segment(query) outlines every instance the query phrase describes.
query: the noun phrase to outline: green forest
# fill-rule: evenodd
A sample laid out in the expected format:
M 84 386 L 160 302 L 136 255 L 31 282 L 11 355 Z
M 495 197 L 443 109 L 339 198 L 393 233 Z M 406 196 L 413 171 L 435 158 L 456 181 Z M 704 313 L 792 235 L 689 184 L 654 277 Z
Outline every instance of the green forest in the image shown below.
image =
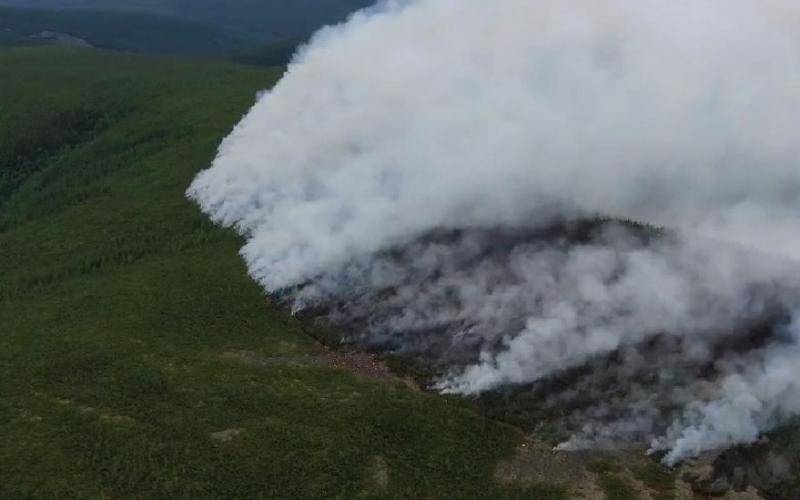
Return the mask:
M 218 143 L 253 101 L 257 91 L 276 81 L 282 70 L 53 47 L 0 49 L 0 89 L 15 98 L 0 101 L 0 403 L 0 499 L 156 498 L 472 498 L 476 493 L 497 498 L 566 499 L 561 484 L 505 485 L 494 480 L 495 467 L 523 441 L 518 431 L 480 417 L 468 402 L 421 392 L 401 379 L 364 377 L 329 363 L 312 362 L 328 352 L 284 312 L 269 307 L 261 290 L 249 278 L 237 252 L 241 242 L 232 232 L 214 227 L 183 194 L 188 182 L 212 160 Z

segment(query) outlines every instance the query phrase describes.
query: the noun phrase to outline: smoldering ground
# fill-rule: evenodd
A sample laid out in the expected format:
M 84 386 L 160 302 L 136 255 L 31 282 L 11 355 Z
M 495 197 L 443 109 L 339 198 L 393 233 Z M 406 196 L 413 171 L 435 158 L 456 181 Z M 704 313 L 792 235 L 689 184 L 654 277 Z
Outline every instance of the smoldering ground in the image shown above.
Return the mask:
M 733 407 L 722 422 L 717 415 L 702 415 L 727 399 L 761 398 L 768 405 L 781 404 L 781 398 L 793 395 L 794 368 L 763 384 L 775 384 L 771 395 L 751 386 L 725 387 L 744 370 L 776 366 L 775 353 L 784 358 L 795 348 L 790 315 L 800 301 L 800 283 L 786 279 L 783 274 L 797 266 L 791 262 L 776 262 L 767 270 L 760 254 L 712 241 L 684 241 L 679 235 L 664 233 L 652 227 L 624 225 L 612 221 L 587 219 L 540 228 L 514 227 L 433 231 L 414 241 L 365 259 L 357 259 L 336 271 L 281 293 L 296 311 L 308 310 L 343 332 L 342 341 L 368 348 L 423 360 L 441 375 L 435 389 L 462 394 L 476 394 L 505 387 L 526 385 L 546 396 L 541 404 L 572 409 L 561 427 L 576 434 L 560 446 L 565 449 L 612 445 L 616 442 L 653 442 L 653 450 L 690 446 L 690 450 L 668 454 L 670 463 L 699 451 L 745 439 L 754 441 L 767 426 L 754 419 L 770 418 L 749 405 L 739 413 Z M 696 425 L 707 426 L 702 437 L 694 435 Z M 753 435 L 732 434 L 746 429 Z
M 438 390 L 467 394 L 544 381 L 578 367 L 601 363 L 621 392 L 610 399 L 599 397 L 609 384 L 579 383 L 551 400 L 586 400 L 565 448 L 618 439 L 646 440 L 671 463 L 701 451 L 752 440 L 800 411 L 800 374 L 792 361 L 797 345 L 798 276 L 796 259 L 800 257 L 800 146 L 796 110 L 800 108 L 800 10 L 793 2 L 580 0 L 413 0 L 387 3 L 319 33 L 298 55 L 281 82 L 258 102 L 220 147 L 214 166 L 199 175 L 188 192 L 216 222 L 237 227 L 248 238 L 242 253 L 253 277 L 272 293 L 279 292 L 297 309 L 314 307 L 363 345 L 417 355 L 438 370 Z M 558 227 L 561 221 L 590 221 L 595 214 L 667 226 L 667 234 L 604 223 L 586 237 Z

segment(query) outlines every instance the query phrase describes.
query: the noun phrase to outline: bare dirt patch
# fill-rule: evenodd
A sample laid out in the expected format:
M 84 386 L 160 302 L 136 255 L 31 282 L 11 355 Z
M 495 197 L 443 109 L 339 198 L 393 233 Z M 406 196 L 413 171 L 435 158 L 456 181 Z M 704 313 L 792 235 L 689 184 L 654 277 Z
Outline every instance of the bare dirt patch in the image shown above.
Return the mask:
M 241 436 L 245 429 L 237 428 L 232 428 L 217 432 L 215 432 L 210 434 L 210 440 L 220 443 L 229 443 Z
M 95 408 L 90 406 L 77 404 L 74 400 L 58 398 L 53 400 L 58 405 L 71 408 L 82 414 L 95 416 L 100 420 L 107 423 L 116 424 L 121 424 L 134 423 L 135 419 L 126 415 L 115 414 L 107 410 Z

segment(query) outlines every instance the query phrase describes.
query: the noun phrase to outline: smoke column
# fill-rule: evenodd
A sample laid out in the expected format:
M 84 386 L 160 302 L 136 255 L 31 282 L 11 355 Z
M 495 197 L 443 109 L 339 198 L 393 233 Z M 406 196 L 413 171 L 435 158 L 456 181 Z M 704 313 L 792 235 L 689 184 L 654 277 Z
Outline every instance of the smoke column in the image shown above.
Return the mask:
M 799 372 L 791 363 L 797 349 L 798 265 L 800 254 L 800 7 L 790 0 L 679 0 L 668 3 L 654 0 L 413 0 L 385 3 L 353 16 L 346 24 L 321 30 L 297 56 L 275 88 L 265 93 L 221 145 L 213 166 L 198 176 L 187 192 L 217 223 L 235 227 L 248 238 L 242 252 L 252 276 L 268 291 L 285 293 L 296 309 L 328 304 L 332 322 L 358 326 L 362 342 L 400 351 L 426 353 L 445 367 L 438 389 L 467 394 L 538 381 L 613 353 L 620 353 L 620 378 L 645 366 L 643 345 L 667 343 L 653 392 L 679 386 L 667 395 L 672 411 L 656 410 L 652 392 L 633 391 L 616 405 L 638 421 L 589 422 L 565 447 L 634 428 L 672 463 L 705 450 L 753 440 L 800 411 Z M 605 223 L 589 240 L 541 232 L 566 220 L 582 220 L 599 215 L 674 227 L 669 236 L 647 241 L 623 227 Z M 765 318 L 785 317 L 769 334 L 742 345 L 741 337 Z

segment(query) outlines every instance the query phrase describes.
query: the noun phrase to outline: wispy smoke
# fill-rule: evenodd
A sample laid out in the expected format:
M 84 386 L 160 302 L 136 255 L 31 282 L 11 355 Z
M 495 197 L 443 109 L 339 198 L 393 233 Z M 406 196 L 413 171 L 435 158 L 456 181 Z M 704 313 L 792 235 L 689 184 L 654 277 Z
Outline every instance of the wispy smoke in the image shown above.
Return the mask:
M 442 373 L 439 389 L 466 394 L 537 381 L 614 354 L 620 379 L 647 368 L 657 371 L 654 384 L 586 412 L 586 424 L 571 443 L 624 436 L 647 438 L 673 462 L 709 448 L 749 441 L 800 410 L 797 370 L 791 366 L 799 328 L 782 320 L 798 309 L 800 241 L 800 121 L 800 7 L 788 0 L 679 0 L 667 3 L 654 0 L 413 0 L 385 3 L 337 27 L 325 29 L 299 54 L 282 81 L 259 101 L 224 142 L 212 167 L 199 175 L 188 192 L 216 222 L 237 227 L 249 239 L 242 251 L 253 277 L 271 292 L 283 291 L 296 307 L 321 307 L 333 323 L 351 326 L 359 342 L 424 355 Z M 563 225 L 563 220 L 584 220 L 596 214 L 661 224 L 681 231 L 660 235 L 596 223 L 589 236 Z M 668 386 L 668 408 L 658 408 L 654 397 Z M 754 338 L 753 328 L 771 320 L 776 326 Z M 664 349 L 656 364 L 644 362 L 654 349 Z M 620 417 L 601 422 L 600 413 Z

